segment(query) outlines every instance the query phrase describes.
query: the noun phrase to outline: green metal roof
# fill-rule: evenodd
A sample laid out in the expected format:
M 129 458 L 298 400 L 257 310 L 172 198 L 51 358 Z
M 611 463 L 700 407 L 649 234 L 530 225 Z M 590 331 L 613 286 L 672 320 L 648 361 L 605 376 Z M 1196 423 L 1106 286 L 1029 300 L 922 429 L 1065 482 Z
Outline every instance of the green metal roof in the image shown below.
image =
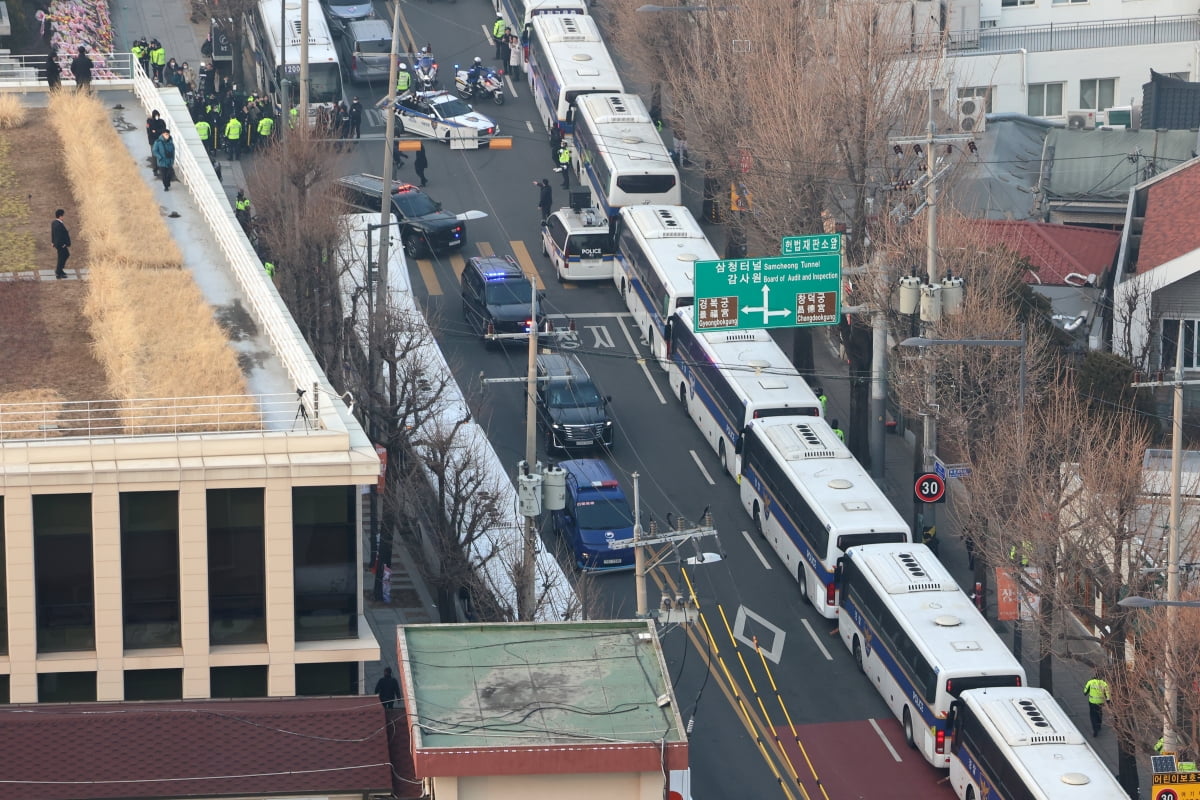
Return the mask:
M 599 621 L 595 622 L 401 626 L 398 635 L 406 703 L 415 743 L 422 748 L 475 748 L 538 745 L 602 744 L 606 742 L 684 742 L 682 725 L 673 703 L 660 708 L 657 699 L 670 691 L 664 660 L 652 624 L 645 621 Z
M 1191 159 L 1197 145 L 1197 132 L 1178 130 L 1128 130 L 1120 131 L 1053 129 L 1047 133 L 1044 167 L 1043 190 L 1050 201 L 1074 200 L 1084 202 L 1126 202 L 1131 187 Z

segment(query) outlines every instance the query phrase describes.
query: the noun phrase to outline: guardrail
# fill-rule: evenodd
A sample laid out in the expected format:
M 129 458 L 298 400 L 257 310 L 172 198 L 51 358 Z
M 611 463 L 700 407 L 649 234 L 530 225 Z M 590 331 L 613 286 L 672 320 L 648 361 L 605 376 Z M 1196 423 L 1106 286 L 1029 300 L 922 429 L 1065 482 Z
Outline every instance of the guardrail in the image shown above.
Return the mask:
M 47 88 L 44 75 L 46 56 L 0 54 L 0 88 Z M 132 82 L 134 68 L 141 69 L 130 52 L 104 53 L 88 52 L 89 57 L 93 59 L 92 84 L 94 89 L 127 85 Z M 60 53 L 58 61 L 62 69 L 61 78 L 63 86 L 75 86 L 75 81 L 70 69 L 71 60 L 75 57 L 75 53 Z
M 214 184 L 212 171 L 201 168 L 200 157 L 207 165 L 208 155 L 190 127 L 190 118 L 183 100 L 176 90 L 159 90 L 135 61 L 133 65 L 133 89 L 146 110 L 158 109 L 170 130 L 183 134 L 176 137 L 176 173 L 191 195 L 198 210 L 204 218 L 236 281 L 255 321 L 269 339 L 275 352 L 297 389 L 305 390 L 302 400 L 314 428 L 343 428 L 332 403 L 320 403 L 323 376 L 294 321 L 286 311 L 278 293 L 237 221 L 228 199 Z M 188 122 L 186 128 L 179 120 L 180 115 Z
M 944 45 L 949 55 L 983 55 L 1022 49 L 1031 52 L 1105 48 L 1173 43 L 1194 42 L 1200 39 L 1200 15 L 1188 14 L 1070 23 L 1055 23 L 1008 28 L 959 30 L 914 37 L 914 50 Z
M 280 432 L 306 428 L 309 422 L 295 394 L 274 394 L 165 398 L 149 398 L 54 402 L 0 403 L 0 440 L 46 439 L 68 437 L 124 437 L 158 435 L 178 435 L 195 433 Z

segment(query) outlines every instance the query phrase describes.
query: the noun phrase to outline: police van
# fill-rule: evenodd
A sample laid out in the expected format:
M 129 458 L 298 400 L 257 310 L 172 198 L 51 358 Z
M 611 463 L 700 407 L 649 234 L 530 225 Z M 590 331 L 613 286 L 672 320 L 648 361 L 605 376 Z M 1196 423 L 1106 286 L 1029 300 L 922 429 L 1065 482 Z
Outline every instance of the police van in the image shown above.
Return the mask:
M 630 569 L 634 566 L 634 548 L 612 549 L 611 543 L 633 539 L 633 511 L 617 479 L 606 462 L 600 459 L 574 459 L 560 462 L 558 466 L 565 470 L 566 500 L 564 509 L 554 512 L 554 529 L 572 548 L 576 566 L 583 571 L 606 571 Z
M 571 192 L 571 206 L 552 213 L 542 224 L 542 251 L 550 260 L 560 281 L 613 280 L 615 259 L 608 219 L 599 209 L 586 207 L 590 197 L 590 192 Z

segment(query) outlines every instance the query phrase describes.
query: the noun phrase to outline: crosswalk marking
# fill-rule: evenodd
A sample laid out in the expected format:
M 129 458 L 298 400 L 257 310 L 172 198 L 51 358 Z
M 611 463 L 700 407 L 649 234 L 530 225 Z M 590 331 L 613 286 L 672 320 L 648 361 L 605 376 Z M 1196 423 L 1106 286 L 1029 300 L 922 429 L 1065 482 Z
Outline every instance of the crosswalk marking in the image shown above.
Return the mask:
M 459 253 L 452 253 L 448 259 L 455 276 L 456 280 L 461 281 L 461 277 L 466 263 L 465 258 Z
M 536 286 L 538 290 L 544 290 L 545 286 L 540 274 L 523 241 L 515 240 L 509 243 L 513 250 L 515 256 L 523 271 L 534 275 Z
M 417 264 L 423 281 L 425 282 L 429 295 L 434 296 L 439 296 L 443 294 L 442 289 L 436 275 L 432 261 L 428 259 L 418 259 Z
M 477 242 L 476 246 L 481 256 L 494 256 L 495 254 L 494 250 L 489 242 L 484 241 L 482 242 Z

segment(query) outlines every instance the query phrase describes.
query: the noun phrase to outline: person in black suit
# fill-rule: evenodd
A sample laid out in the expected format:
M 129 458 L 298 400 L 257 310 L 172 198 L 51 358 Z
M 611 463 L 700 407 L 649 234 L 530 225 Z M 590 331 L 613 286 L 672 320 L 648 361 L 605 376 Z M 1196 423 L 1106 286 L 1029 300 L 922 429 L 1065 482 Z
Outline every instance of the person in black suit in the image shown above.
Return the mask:
M 51 228 L 52 243 L 57 252 L 57 260 L 55 274 L 56 279 L 65 279 L 67 276 L 65 272 L 65 265 L 70 255 L 69 248 L 71 244 L 71 238 L 63 219 L 66 212 L 62 209 L 57 209 Z

